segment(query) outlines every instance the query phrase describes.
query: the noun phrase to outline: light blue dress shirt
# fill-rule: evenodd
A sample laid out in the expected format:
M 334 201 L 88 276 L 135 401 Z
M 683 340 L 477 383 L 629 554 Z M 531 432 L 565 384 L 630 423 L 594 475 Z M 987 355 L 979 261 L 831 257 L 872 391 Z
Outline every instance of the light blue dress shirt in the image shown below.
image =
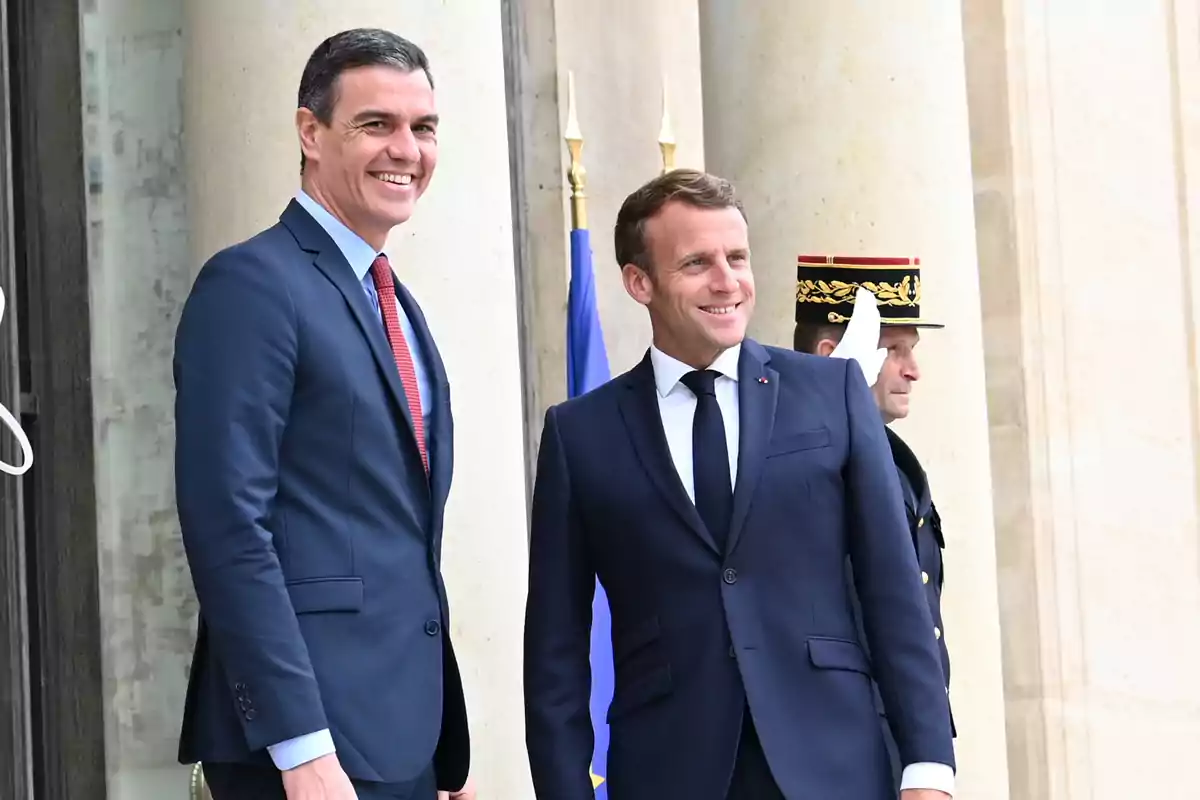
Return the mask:
M 369 270 L 378 254 L 375 249 L 347 227 L 322 206 L 301 190 L 296 196 L 297 202 L 316 220 L 336 244 L 350 266 L 383 324 L 378 296 Z M 277 768 L 287 770 L 334 752 L 335 748 L 329 730 L 324 729 L 269 746 L 268 750 Z M 413 357 L 426 432 L 432 430 L 429 375 L 419 347 L 414 329 L 401 303 L 397 300 L 397 310 L 402 328 Z

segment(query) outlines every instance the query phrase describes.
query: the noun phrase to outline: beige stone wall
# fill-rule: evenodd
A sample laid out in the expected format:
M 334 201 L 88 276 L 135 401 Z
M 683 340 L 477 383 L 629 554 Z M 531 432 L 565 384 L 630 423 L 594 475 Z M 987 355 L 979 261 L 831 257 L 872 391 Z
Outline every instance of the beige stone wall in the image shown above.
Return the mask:
M 81 19 L 90 288 L 100 597 L 107 766 L 113 799 L 169 797 L 186 787 L 186 770 L 174 764 L 196 609 L 174 512 L 171 356 L 177 316 L 192 279 L 188 253 L 180 83 L 183 75 L 182 0 L 115 0 L 85 9 Z
M 1097 5 L 971 0 L 964 4 L 992 446 L 1012 793 L 1013 798 L 1186 797 L 1196 793 L 1187 765 L 1200 744 L 1200 651 L 1197 510 L 1195 251 L 1200 37 L 1194 4 L 1117 0 Z

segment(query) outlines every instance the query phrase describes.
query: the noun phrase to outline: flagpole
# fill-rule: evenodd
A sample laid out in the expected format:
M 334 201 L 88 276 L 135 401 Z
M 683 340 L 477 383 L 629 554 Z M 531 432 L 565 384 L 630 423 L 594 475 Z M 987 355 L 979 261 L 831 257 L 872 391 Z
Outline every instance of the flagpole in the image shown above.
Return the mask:
M 662 79 L 662 98 L 663 106 L 660 132 L 658 141 L 662 157 L 663 174 L 675 169 L 675 152 L 676 144 L 670 118 L 667 80 L 664 72 Z
M 568 109 L 565 139 L 570 154 L 571 220 L 567 308 L 567 397 L 578 397 L 608 381 L 611 377 L 596 300 L 596 291 L 586 210 L 586 174 L 581 158 L 583 139 L 577 116 L 574 75 L 568 71 Z M 602 587 L 597 580 L 593 601 L 589 659 L 592 670 L 589 710 L 594 736 L 592 759 L 588 771 L 596 800 L 609 800 L 606 783 L 609 730 L 606 718 L 613 694 L 614 682 L 610 609 Z
M 575 86 L 573 72 L 568 71 L 568 116 L 565 137 L 570 156 L 570 166 L 568 176 L 571 188 L 571 210 L 572 230 L 588 229 L 585 188 L 586 182 L 586 171 L 581 162 L 581 153 L 583 145 L 583 139 L 577 116 L 576 105 Z

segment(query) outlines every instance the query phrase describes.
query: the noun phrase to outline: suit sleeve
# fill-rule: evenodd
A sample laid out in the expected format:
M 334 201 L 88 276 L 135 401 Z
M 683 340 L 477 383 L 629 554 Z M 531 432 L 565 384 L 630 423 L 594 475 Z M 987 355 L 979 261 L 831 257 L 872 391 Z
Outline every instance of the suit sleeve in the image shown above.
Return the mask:
M 920 584 L 919 569 L 907 524 L 894 464 L 878 409 L 857 363 L 846 361 L 846 397 L 850 443 L 846 479 L 849 520 L 849 546 L 856 589 L 861 603 L 863 621 L 873 661 L 873 670 L 897 744 L 902 766 L 929 762 L 955 767 L 948 704 L 930 612 Z
M 289 295 L 267 267 L 226 252 L 215 257 L 203 269 L 186 304 L 177 333 L 174 366 L 176 390 L 176 493 L 183 540 L 208 639 L 234 699 L 248 746 L 252 751 L 327 728 L 321 697 L 268 526 L 277 489 L 281 447 L 295 382 L 298 354 L 297 314 Z
M 529 583 L 526 613 L 524 678 L 527 746 L 536 797 L 548 800 L 591 800 L 594 796 L 589 770 L 594 744 L 589 707 L 591 675 L 589 659 L 591 610 L 595 579 L 586 551 L 582 527 L 572 500 L 571 481 L 554 408 L 546 416 L 539 454 L 531 516 Z

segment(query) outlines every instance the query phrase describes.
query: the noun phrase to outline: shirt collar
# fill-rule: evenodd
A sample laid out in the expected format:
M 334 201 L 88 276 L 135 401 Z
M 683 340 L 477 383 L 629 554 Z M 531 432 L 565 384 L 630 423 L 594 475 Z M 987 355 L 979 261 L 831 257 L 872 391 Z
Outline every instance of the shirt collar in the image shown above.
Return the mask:
M 372 246 L 367 243 L 303 190 L 299 190 L 295 199 L 317 222 L 332 239 L 350 266 L 359 282 L 363 281 L 378 254 Z
M 692 372 L 694 368 L 666 354 L 651 344 L 650 357 L 658 393 L 662 397 L 668 396 L 687 373 Z M 741 344 L 739 343 L 721 353 L 708 368 L 736 382 L 738 378 L 738 364 L 740 356 Z

